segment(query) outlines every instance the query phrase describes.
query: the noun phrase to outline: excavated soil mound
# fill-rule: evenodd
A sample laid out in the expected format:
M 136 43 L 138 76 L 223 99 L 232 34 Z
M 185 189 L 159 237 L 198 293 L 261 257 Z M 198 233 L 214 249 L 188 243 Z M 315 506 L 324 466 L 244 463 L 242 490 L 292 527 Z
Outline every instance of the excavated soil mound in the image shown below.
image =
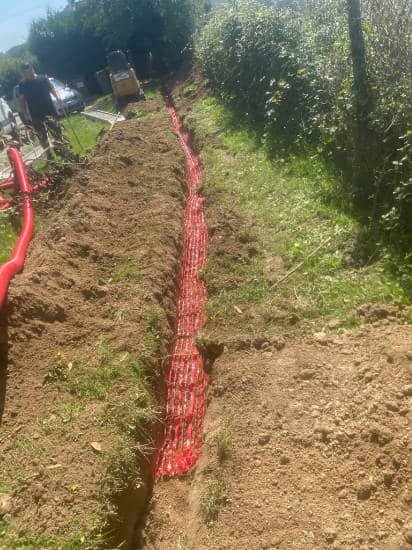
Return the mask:
M 409 427 L 410 397 L 412 393 L 412 335 L 409 325 L 376 323 L 364 326 L 354 334 L 344 334 L 320 341 L 317 335 L 298 341 L 289 341 L 282 350 L 270 344 L 266 351 L 234 352 L 225 354 L 215 363 L 205 430 L 206 438 L 203 458 L 191 484 L 176 480 L 157 486 L 145 536 L 145 547 L 160 549 L 173 548 L 198 549 L 361 549 L 397 550 L 410 548 L 411 527 L 408 521 L 411 505 Z
M 33 241 L 23 274 L 15 278 L 10 287 L 8 310 L 3 314 L 0 453 L 0 493 L 0 518 L 8 541 L 19 532 L 28 538 L 37 534 L 69 540 L 76 533 L 88 533 L 101 527 L 104 521 L 117 529 L 116 542 L 129 537 L 146 496 L 147 462 L 137 457 L 150 451 L 157 406 L 152 392 L 173 334 L 175 289 L 179 271 L 182 231 L 182 211 L 185 189 L 184 156 L 160 97 L 129 107 L 129 117 L 139 116 L 118 124 L 103 136 L 94 156 L 86 168 L 64 184 L 66 189 L 54 212 L 44 220 Z M 14 542 L 0 542 L 0 548 L 14 548 Z M 79 536 L 79 543 L 73 542 L 73 547 L 83 548 L 84 536 Z M 86 547 L 97 548 L 97 540 Z

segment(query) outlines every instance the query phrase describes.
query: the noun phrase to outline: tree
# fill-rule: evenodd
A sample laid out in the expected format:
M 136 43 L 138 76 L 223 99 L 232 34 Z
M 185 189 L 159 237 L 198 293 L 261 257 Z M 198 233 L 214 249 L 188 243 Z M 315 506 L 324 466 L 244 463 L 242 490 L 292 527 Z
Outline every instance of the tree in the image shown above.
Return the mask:
M 49 12 L 46 17 L 36 21 L 32 24 L 29 37 L 30 50 L 37 55 L 43 70 L 68 79 L 80 74 L 91 74 L 105 66 L 107 52 L 114 49 L 128 50 L 139 55 L 151 52 L 158 65 L 170 69 L 183 60 L 200 10 L 205 11 L 209 4 L 208 0 L 140 0 L 83 0 L 70 2 L 67 8 L 59 12 Z
M 6 55 L 0 57 L 0 95 L 4 95 L 8 97 L 11 97 L 14 86 L 18 83 L 21 78 L 20 62 L 15 58 Z

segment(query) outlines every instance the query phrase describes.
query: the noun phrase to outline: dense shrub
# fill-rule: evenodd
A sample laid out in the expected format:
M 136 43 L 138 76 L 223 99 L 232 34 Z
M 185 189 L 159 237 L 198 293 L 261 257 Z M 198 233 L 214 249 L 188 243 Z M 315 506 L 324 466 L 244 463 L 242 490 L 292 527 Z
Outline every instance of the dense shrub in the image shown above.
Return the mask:
M 374 224 L 379 221 L 394 241 L 408 243 L 412 230 L 412 195 L 410 145 L 411 98 L 408 65 L 410 46 L 411 11 L 408 0 L 366 0 L 362 2 L 364 31 L 367 54 L 367 70 L 371 92 L 368 102 L 368 139 L 362 144 L 357 138 L 352 63 L 348 27 L 347 2 L 343 0 L 272 1 L 264 3 L 253 0 L 235 0 L 228 6 L 215 10 L 196 40 L 196 56 L 215 93 L 238 108 L 258 125 L 267 139 L 286 138 L 292 143 L 308 144 L 335 162 L 346 175 L 347 190 L 356 205 L 361 207 Z M 359 147 L 364 148 L 363 155 L 367 179 L 356 181 L 354 167 L 359 160 Z
M 200 32 L 196 45 L 196 52 L 213 90 L 226 100 L 239 108 L 245 116 L 268 130 L 272 126 L 288 134 L 296 133 L 301 119 L 305 117 L 307 106 L 304 100 L 307 84 L 304 74 L 300 69 L 297 57 L 298 36 L 294 28 L 288 25 L 285 15 L 261 4 L 250 1 L 242 1 L 216 12 L 204 29 Z

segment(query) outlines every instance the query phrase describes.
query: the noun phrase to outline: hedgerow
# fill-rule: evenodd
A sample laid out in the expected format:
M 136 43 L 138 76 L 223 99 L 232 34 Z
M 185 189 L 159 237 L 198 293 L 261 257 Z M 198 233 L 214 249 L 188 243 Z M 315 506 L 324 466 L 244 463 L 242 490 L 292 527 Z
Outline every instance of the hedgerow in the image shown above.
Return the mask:
M 409 71 L 410 51 L 411 8 L 408 0 L 365 0 L 361 1 L 363 30 L 366 48 L 366 69 L 370 94 L 365 99 L 367 139 L 359 140 L 358 124 L 346 0 L 273 1 L 264 3 L 253 0 L 234 0 L 229 4 L 214 11 L 194 42 L 196 57 L 214 93 L 239 111 L 239 115 L 256 126 L 268 145 L 278 144 L 280 140 L 289 147 L 308 147 L 331 160 L 345 176 L 345 190 L 352 203 L 371 227 L 378 227 L 388 242 L 405 249 L 412 243 L 411 116 L 411 92 Z

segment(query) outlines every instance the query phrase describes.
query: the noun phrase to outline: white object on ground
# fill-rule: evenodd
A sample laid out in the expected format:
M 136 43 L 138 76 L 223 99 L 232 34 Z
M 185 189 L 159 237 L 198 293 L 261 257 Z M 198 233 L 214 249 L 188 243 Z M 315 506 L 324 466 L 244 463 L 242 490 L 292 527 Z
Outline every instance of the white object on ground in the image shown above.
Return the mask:
M 109 124 L 115 124 L 116 122 L 120 122 L 125 120 L 125 116 L 113 113 L 112 113 L 97 109 L 93 109 L 91 110 L 83 111 L 81 114 L 85 116 L 96 120 L 100 120 L 108 123 Z

